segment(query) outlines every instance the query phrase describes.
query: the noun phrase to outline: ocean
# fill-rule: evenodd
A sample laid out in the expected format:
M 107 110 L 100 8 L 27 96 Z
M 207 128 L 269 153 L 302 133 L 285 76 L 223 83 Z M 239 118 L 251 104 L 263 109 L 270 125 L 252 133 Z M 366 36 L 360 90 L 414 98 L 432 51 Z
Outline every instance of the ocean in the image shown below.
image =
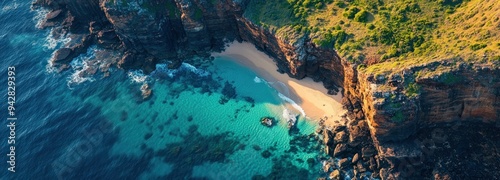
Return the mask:
M 125 70 L 109 67 L 109 74 L 101 73 L 83 77 L 78 76 L 87 70 L 90 63 L 101 63 L 118 56 L 115 51 L 102 56 L 103 49 L 93 47 L 73 61 L 69 70 L 58 73 L 49 67 L 49 60 L 55 50 L 71 40 L 67 38 L 57 39 L 52 38 L 49 30 L 39 30 L 37 25 L 46 12 L 40 10 L 34 11 L 30 9 L 31 0 L 0 1 L 0 79 L 2 99 L 2 127 L 0 131 L 0 142 L 1 162 L 0 179 L 237 179 L 315 179 L 322 173 L 321 160 L 326 158 L 320 140 L 313 134 L 318 124 L 303 117 L 301 108 L 288 98 L 286 94 L 280 94 L 252 70 L 227 58 L 217 58 L 207 65 L 198 68 L 186 63 L 176 70 L 167 69 L 165 64 L 158 64 L 156 70 L 147 76 L 138 70 Z M 15 68 L 16 97 L 15 110 L 16 123 L 15 136 L 15 172 L 9 171 L 9 130 L 7 118 L 7 103 L 8 69 L 11 65 Z M 288 111 L 299 115 L 296 128 L 291 131 L 287 128 Z M 276 125 L 267 128 L 259 122 L 262 117 L 274 117 Z M 152 94 L 147 100 L 141 96 L 141 87 L 145 83 L 151 88 Z M 287 110 L 287 103 L 297 108 Z

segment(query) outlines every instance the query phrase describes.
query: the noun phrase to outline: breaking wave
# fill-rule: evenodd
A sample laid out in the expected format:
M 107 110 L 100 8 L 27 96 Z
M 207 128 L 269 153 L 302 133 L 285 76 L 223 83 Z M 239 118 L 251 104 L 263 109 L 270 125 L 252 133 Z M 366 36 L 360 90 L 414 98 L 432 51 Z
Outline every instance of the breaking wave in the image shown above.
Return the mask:
M 195 74 L 200 77 L 205 77 L 210 75 L 210 72 L 206 71 L 202 69 L 199 69 L 187 63 L 182 63 L 180 67 L 177 69 L 169 69 L 167 65 L 168 64 L 157 64 L 156 66 L 156 70 L 151 73 L 151 76 L 157 78 L 163 78 L 166 76 L 170 78 L 171 78 L 175 77 L 177 73 L 184 72 L 190 72 Z
M 97 47 L 93 46 L 88 49 L 87 53 L 79 56 L 69 63 L 73 72 L 68 78 L 68 80 L 67 84 L 70 89 L 74 86 L 88 81 L 90 82 L 95 81 L 94 77 L 85 75 L 85 71 L 89 70 L 89 68 L 91 68 L 88 63 L 88 60 L 95 59 L 95 54 L 96 48 Z
M 262 79 L 256 76 L 254 79 L 254 82 L 257 83 L 262 83 Z
M 14 0 L 12 3 L 8 4 L 3 7 L 2 8 L 2 13 L 13 10 L 17 9 L 20 5 L 21 4 L 16 3 L 18 2 Z
M 147 82 L 147 81 L 149 78 L 149 76 L 144 74 L 142 70 L 132 70 L 127 73 L 127 74 L 130 80 L 135 83 L 143 83 Z
M 44 49 L 49 50 L 53 50 L 57 48 L 60 48 L 67 44 L 71 41 L 71 39 L 68 34 L 61 38 L 57 38 L 53 37 L 52 33 L 48 33 L 48 34 L 45 39 L 45 43 L 43 45 Z
M 301 113 L 304 118 L 306 115 L 306 114 L 302 107 L 295 102 L 293 100 L 286 96 L 280 93 L 278 93 L 278 96 L 283 100 L 291 104 L 292 106 L 293 107 Z
M 46 16 L 50 11 L 50 10 L 43 8 L 38 8 L 35 10 L 33 11 L 37 14 L 33 17 L 33 19 L 36 23 L 36 28 L 41 28 L 42 24 L 45 22 L 45 18 Z

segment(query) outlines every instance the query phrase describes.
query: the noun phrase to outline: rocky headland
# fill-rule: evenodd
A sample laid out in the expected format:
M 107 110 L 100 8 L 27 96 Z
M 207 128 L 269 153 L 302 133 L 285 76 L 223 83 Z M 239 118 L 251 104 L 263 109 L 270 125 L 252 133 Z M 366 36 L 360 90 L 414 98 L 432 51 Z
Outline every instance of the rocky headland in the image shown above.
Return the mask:
M 326 48 L 315 44 L 307 33 L 283 32 L 254 23 L 244 15 L 249 0 L 34 0 L 33 7 L 42 7 L 51 10 L 41 28 L 52 27 L 54 38 L 70 33 L 79 39 L 75 45 L 57 50 L 52 60 L 53 64 L 61 70 L 67 69 L 72 59 L 83 53 L 92 45 L 121 52 L 123 57 L 114 65 L 127 69 L 142 69 L 146 73 L 154 70 L 157 63 L 168 63 L 171 68 L 178 68 L 185 59 L 209 59 L 210 52 L 222 50 L 227 42 L 238 41 L 247 41 L 274 58 L 279 71 L 297 79 L 308 77 L 324 84 L 330 94 L 342 93 L 344 97 L 342 103 L 348 111 L 340 121 L 345 124 L 334 127 L 326 127 L 317 132 L 323 138 L 326 153 L 338 159 L 327 163 L 325 170 L 333 180 L 347 175 L 357 179 L 369 176 L 385 179 L 488 179 L 500 177 L 500 142 L 497 133 L 500 129 L 500 68 L 482 63 L 469 63 L 458 56 L 400 68 L 390 72 L 373 72 L 359 68 L 360 64 L 339 56 L 333 48 Z M 352 175 L 345 168 L 355 168 Z

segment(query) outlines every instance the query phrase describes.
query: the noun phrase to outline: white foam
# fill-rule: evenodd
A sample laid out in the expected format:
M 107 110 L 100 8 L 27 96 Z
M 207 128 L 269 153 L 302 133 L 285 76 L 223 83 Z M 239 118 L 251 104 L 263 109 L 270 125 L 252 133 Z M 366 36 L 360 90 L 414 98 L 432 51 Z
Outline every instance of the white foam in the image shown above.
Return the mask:
M 69 78 L 68 76 L 68 80 L 67 84 L 70 88 L 73 86 L 86 82 L 91 82 L 95 81 L 94 77 L 91 76 L 87 77 L 82 75 L 84 71 L 88 70 L 90 67 L 88 63 L 88 60 L 95 60 L 95 53 L 98 49 L 94 46 L 90 46 L 86 53 L 79 56 L 72 61 L 70 63 L 71 69 L 72 67 L 73 72 Z
M 197 68 L 188 63 L 182 63 L 181 67 L 178 69 L 190 71 L 196 74 L 201 77 L 207 76 L 211 74 L 207 71 L 200 69 Z
M 45 22 L 45 18 L 46 16 L 50 11 L 50 10 L 43 8 L 36 8 L 38 9 L 34 10 L 36 14 L 33 18 L 33 19 L 36 23 L 36 28 L 41 28 L 41 25 Z
M 170 69 L 168 69 L 167 64 L 156 64 L 156 69 L 151 73 L 151 77 L 158 77 L 163 75 L 167 75 L 168 77 L 173 78 L 174 74 L 175 74 L 176 70 Z
M 257 83 L 262 83 L 262 80 L 258 77 L 257 76 L 254 78 L 254 82 Z
M 13 2 L 9 4 L 4 6 L 3 8 L 2 6 L 2 13 L 13 10 L 17 9 L 20 5 L 21 4 L 18 4 L 16 0 L 13 1 Z
M 47 50 L 54 50 L 54 49 L 63 47 L 71 41 L 71 39 L 68 34 L 61 38 L 57 39 L 53 37 L 52 33 L 50 33 L 46 36 L 45 40 L 45 44 L 44 42 L 43 47 Z
M 149 77 L 149 76 L 144 74 L 142 70 L 132 70 L 127 73 L 127 74 L 130 80 L 135 83 L 143 83 L 147 82 L 147 81 Z
M 293 100 L 286 96 L 280 93 L 278 93 L 278 96 L 283 100 L 291 104 L 292 106 L 293 107 L 301 113 L 302 115 L 303 116 L 304 116 L 305 118 L 306 114 L 302 107 L 295 102 Z
M 167 64 L 157 64 L 156 66 L 156 70 L 151 73 L 153 77 L 154 76 L 167 75 L 168 77 L 173 78 L 178 72 L 182 72 L 186 71 L 191 72 L 195 74 L 200 77 L 204 77 L 210 75 L 210 73 L 209 72 L 202 69 L 199 69 L 195 67 L 190 64 L 186 63 L 182 63 L 180 67 L 177 69 L 168 69 Z

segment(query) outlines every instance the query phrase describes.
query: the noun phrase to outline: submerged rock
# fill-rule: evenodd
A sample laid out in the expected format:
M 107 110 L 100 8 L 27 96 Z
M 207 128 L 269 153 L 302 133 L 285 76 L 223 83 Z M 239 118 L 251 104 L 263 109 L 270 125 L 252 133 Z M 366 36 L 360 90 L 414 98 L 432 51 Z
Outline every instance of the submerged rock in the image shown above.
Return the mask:
M 262 117 L 260 121 L 262 125 L 269 127 L 272 127 L 274 124 L 274 118 L 270 117 Z
M 147 99 L 151 96 L 152 92 L 152 91 L 147 83 L 146 83 L 142 85 L 141 88 L 141 92 L 143 99 Z

